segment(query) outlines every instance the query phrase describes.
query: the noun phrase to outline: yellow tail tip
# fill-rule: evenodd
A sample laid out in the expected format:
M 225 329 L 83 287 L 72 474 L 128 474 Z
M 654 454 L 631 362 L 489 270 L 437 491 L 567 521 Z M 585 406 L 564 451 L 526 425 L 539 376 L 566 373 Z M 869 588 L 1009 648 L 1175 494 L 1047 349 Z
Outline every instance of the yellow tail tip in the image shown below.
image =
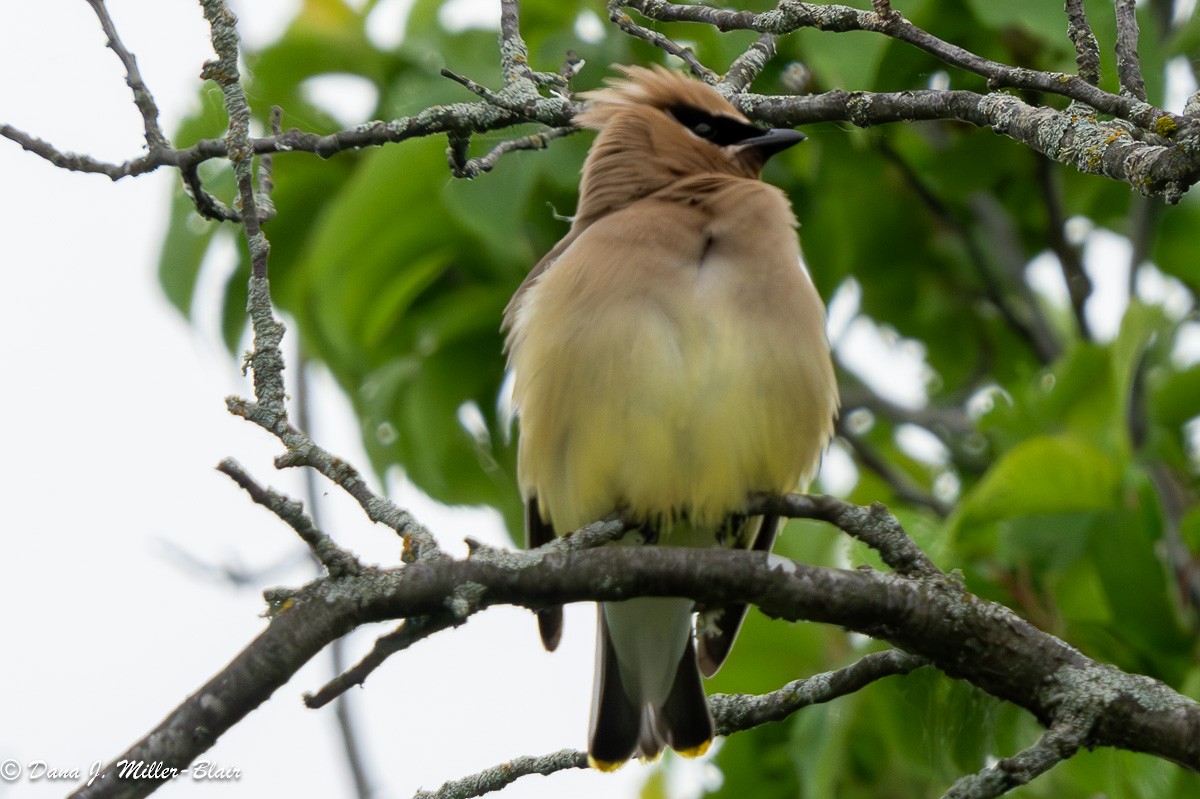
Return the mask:
M 712 743 L 711 739 L 691 748 L 676 750 L 680 756 L 688 758 L 694 758 L 702 756 L 708 751 Z
M 590 754 L 588 756 L 588 763 L 591 768 L 608 773 L 614 772 L 619 769 L 625 764 L 626 760 L 614 761 L 602 761 L 595 758 Z

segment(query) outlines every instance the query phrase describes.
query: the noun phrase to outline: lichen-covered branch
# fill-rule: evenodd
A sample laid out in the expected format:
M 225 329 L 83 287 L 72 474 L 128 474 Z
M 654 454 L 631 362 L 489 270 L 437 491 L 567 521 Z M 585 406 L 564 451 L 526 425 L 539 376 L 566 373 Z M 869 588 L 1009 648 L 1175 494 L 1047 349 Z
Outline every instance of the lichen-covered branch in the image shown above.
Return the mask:
M 934 56 L 949 65 L 985 77 L 992 88 L 1016 88 L 1040 91 L 1073 99 L 1151 130 L 1168 120 L 1175 128 L 1196 127 L 1196 122 L 1151 106 L 1139 99 L 1104 92 L 1081 77 L 1010 66 L 984 58 L 922 30 L 894 11 L 884 14 L 833 4 L 821 4 L 782 0 L 774 10 L 761 13 L 731 10 L 704 5 L 679 4 L 657 0 L 628 0 L 617 5 L 635 9 L 647 18 L 663 22 L 681 21 L 708 24 L 722 31 L 742 29 L 782 35 L 806 28 L 832 32 L 862 31 L 878 33 L 905 42 Z
M 395 630 L 377 639 L 371 651 L 352 667 L 341 673 L 316 692 L 303 697 L 308 708 L 320 708 L 341 695 L 351 687 L 362 685 L 368 676 L 382 665 L 388 658 L 445 629 L 458 626 L 476 609 L 459 604 L 435 615 L 408 618 Z M 622 520 L 617 519 L 594 523 L 545 545 L 540 551 L 549 552 L 567 552 L 591 548 L 608 543 L 621 537 L 630 526 Z M 477 559 L 503 559 L 507 553 L 486 546 L 468 537 L 469 557 Z
M 1010 757 L 1005 758 L 975 774 L 960 779 L 943 795 L 942 799 L 991 799 L 1000 796 L 1014 788 L 1027 784 L 1056 765 L 1072 757 L 1081 747 L 1087 734 L 1086 725 L 1065 722 L 1046 731 L 1034 745 Z
M 547 775 L 569 769 L 583 769 L 589 766 L 586 752 L 569 749 L 564 749 L 544 756 L 521 756 L 475 774 L 445 783 L 434 791 L 418 791 L 412 799 L 470 799 L 501 790 L 522 777 L 536 774 Z
M 1078 76 L 1013 67 L 972 54 L 915 26 L 886 3 L 873 3 L 873 10 L 782 0 L 774 10 L 759 13 L 653 0 L 610 1 L 609 14 L 623 32 L 648 41 L 685 60 L 697 75 L 729 92 L 751 118 L 774 124 L 800 125 L 820 121 L 847 121 L 863 127 L 910 120 L 960 120 L 991 128 L 1076 169 L 1126 182 L 1142 193 L 1162 195 L 1173 203 L 1200 178 L 1200 119 L 1164 111 L 1146 103 L 1137 58 L 1137 31 L 1132 2 L 1119 2 L 1118 69 L 1123 88 L 1120 96 L 1098 89 L 1099 55 L 1080 2 L 1067 2 L 1068 32 L 1078 54 Z M 820 95 L 764 97 L 740 95 L 774 52 L 770 36 L 786 35 L 805 27 L 831 32 L 866 31 L 888 36 L 928 52 L 949 65 L 986 77 L 991 87 L 1028 89 L 1069 98 L 1075 103 L 1065 111 L 1029 105 L 1008 94 L 919 90 L 899 93 L 874 93 L 837 90 Z M 255 154 L 302 151 L 327 158 L 338 153 L 443 133 L 465 143 L 472 134 L 532 123 L 568 130 L 581 106 L 568 98 L 566 75 L 533 71 L 520 33 L 517 0 L 502 0 L 500 54 L 506 85 L 497 92 L 449 73 L 483 99 L 479 102 L 436 105 L 410 117 L 373 122 L 322 136 L 294 129 L 241 142 Z M 146 122 L 148 153 L 117 164 L 63 151 L 31 134 L 0 123 L 0 135 L 64 169 L 105 174 L 115 180 L 171 166 L 180 169 L 201 214 L 219 220 L 236 220 L 239 214 L 204 191 L 195 168 L 209 159 L 239 157 L 225 140 L 205 140 L 186 148 L 172 148 L 157 130 L 157 112 L 130 55 L 111 31 L 110 40 L 127 69 L 128 80 Z M 749 29 L 765 35 L 731 65 L 723 80 L 688 49 L 632 20 L 626 7 L 656 21 L 710 24 L 720 30 Z M 455 174 L 470 178 L 490 169 L 505 152 L 536 148 L 545 141 L 534 135 L 496 149 L 481 159 L 467 159 L 464 146 L 457 146 Z M 1126 120 L 1148 136 L 1145 142 L 1122 126 L 1097 120 L 1093 111 Z M 102 0 L 90 0 L 109 31 Z M 542 87 L 554 88 L 549 97 L 539 93 Z
M 1004 134 L 1057 161 L 1071 165 L 1081 172 L 1101 175 L 1125 182 L 1143 194 L 1161 194 L 1171 204 L 1200 179 L 1200 163 L 1186 147 L 1153 144 L 1136 139 L 1126 127 L 1104 122 L 1074 106 L 1062 111 L 1028 104 L 1014 96 L 1001 93 L 982 94 L 961 90 L 919 90 L 889 93 L 864 93 L 834 91 L 808 96 L 771 96 L 744 94 L 732 98 L 736 106 L 753 118 L 777 126 L 792 126 L 819 121 L 847 121 L 864 128 L 886 122 L 943 119 L 957 119 Z M 1171 119 L 1164 117 L 1162 131 L 1173 132 Z M 1190 124 L 1188 136 L 1199 135 Z
M 1139 28 L 1136 18 L 1135 0 L 1116 0 L 1117 35 L 1116 52 L 1118 78 L 1121 88 L 1121 94 L 1142 102 L 1146 101 L 1146 90 L 1141 70 L 1138 49 Z
M 452 145 L 448 152 L 452 174 L 459 178 L 471 179 L 491 171 L 505 154 L 519 150 L 538 150 L 547 148 L 553 140 L 575 133 L 579 129 L 572 127 L 557 128 L 502 142 L 484 156 L 467 158 L 465 154 L 469 139 L 452 139 Z
M 1098 85 L 1100 77 L 1100 59 L 1098 42 L 1087 20 L 1085 7 L 1083 0 L 1066 0 L 1065 7 L 1068 18 L 1068 36 L 1072 42 L 1076 51 L 1076 62 L 1079 76 L 1089 84 Z
M 778 689 L 763 695 L 721 694 L 712 695 L 709 700 L 719 735 L 726 735 L 783 719 L 804 707 L 825 703 L 856 692 L 874 682 L 887 677 L 907 674 L 928 664 L 925 660 L 898 650 L 871 653 L 845 668 L 794 681 Z
M 860 506 L 826 495 L 789 494 L 784 496 L 758 495 L 747 505 L 747 514 L 773 513 L 785 518 L 802 518 L 822 520 L 831 524 L 866 544 L 879 553 L 883 561 L 898 574 L 905 577 L 941 578 L 943 574 L 907 534 L 896 518 L 880 502 L 867 506 Z
M 743 92 L 751 85 L 776 53 L 776 36 L 765 33 L 760 35 L 759 39 L 731 63 L 725 75 L 717 82 L 716 87 L 728 95 Z
M 126 75 L 126 83 L 132 92 L 134 101 L 143 119 L 145 139 L 148 149 L 152 151 L 169 147 L 167 139 L 161 129 L 158 118 L 159 111 L 156 102 L 141 76 L 135 57 L 124 45 L 120 39 L 105 4 L 105 0 L 87 0 L 99 20 L 107 38 L 107 45 L 118 57 L 125 69 Z
M 324 566 L 331 576 L 361 573 L 362 565 L 352 553 L 338 546 L 325 534 L 316 527 L 312 518 L 303 512 L 303 504 L 273 489 L 261 487 L 233 458 L 225 458 L 217 467 L 219 471 L 228 476 L 249 494 L 253 501 L 267 508 L 291 527 L 308 546 L 319 563 Z
M 1200 706 L 1161 683 L 1096 662 L 1000 606 L 971 595 L 953 581 L 938 575 L 914 579 L 862 569 L 849 571 L 809 566 L 768 554 L 736 550 L 698 550 L 661 547 L 602 547 L 579 551 L 504 552 L 503 556 L 429 559 L 399 568 L 318 580 L 299 590 L 270 593 L 276 610 L 267 629 L 223 671 L 170 714 L 158 728 L 108 766 L 109 778 L 76 792 L 78 798 L 146 796 L 155 786 L 150 782 L 123 782 L 114 775 L 118 760 L 158 761 L 182 769 L 328 643 L 360 624 L 457 612 L 474 613 L 500 603 L 536 609 L 556 604 L 592 600 L 618 601 L 637 596 L 683 596 L 710 606 L 748 600 L 773 617 L 833 624 L 885 640 L 956 678 L 965 679 L 993 695 L 1026 708 L 1050 730 L 1078 718 L 1090 719 L 1081 745 L 1118 747 L 1160 756 L 1200 771 Z M 868 527 L 874 511 L 865 507 L 841 512 L 830 506 L 829 513 Z M 794 505 L 818 510 L 801 498 Z

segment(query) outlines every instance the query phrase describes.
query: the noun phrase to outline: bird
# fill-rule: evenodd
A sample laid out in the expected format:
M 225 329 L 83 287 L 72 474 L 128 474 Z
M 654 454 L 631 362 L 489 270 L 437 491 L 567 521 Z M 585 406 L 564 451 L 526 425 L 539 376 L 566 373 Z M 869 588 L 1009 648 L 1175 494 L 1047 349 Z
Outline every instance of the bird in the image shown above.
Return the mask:
M 784 191 L 760 180 L 767 159 L 806 138 L 800 131 L 757 127 L 712 86 L 663 67 L 628 66 L 599 90 L 585 93 L 578 125 L 598 131 L 584 163 L 576 212 L 568 233 L 534 266 L 505 309 L 503 327 L 518 431 L 517 478 L 525 508 L 526 544 L 533 548 L 614 513 L 634 522 L 642 535 L 624 537 L 664 546 L 771 548 L 781 522 L 777 516 L 748 516 L 742 511 L 753 493 L 783 494 L 809 485 L 833 432 L 839 396 L 825 329 L 825 308 L 801 257 L 794 213 Z M 605 772 L 617 769 L 632 757 L 655 760 L 666 747 L 691 758 L 705 753 L 715 733 L 700 674 L 711 677 L 725 660 L 748 609 L 742 604 L 701 610 L 688 599 L 645 597 L 598 604 L 596 672 L 588 737 L 588 764 Z M 561 606 L 537 611 L 543 645 L 551 652 L 560 642 L 563 620 Z

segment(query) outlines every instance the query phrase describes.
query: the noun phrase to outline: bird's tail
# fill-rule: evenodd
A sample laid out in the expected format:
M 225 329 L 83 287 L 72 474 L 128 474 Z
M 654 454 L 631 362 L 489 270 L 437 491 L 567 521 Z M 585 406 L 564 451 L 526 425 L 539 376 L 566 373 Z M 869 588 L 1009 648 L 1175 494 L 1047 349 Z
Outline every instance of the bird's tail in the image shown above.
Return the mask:
M 661 599 L 639 599 L 601 605 L 598 624 L 597 664 L 588 752 L 590 765 L 605 772 L 617 769 L 634 754 L 647 761 L 658 757 L 666 745 L 685 757 L 699 756 L 707 750 L 715 732 L 701 680 L 691 628 L 691 603 L 683 600 Z

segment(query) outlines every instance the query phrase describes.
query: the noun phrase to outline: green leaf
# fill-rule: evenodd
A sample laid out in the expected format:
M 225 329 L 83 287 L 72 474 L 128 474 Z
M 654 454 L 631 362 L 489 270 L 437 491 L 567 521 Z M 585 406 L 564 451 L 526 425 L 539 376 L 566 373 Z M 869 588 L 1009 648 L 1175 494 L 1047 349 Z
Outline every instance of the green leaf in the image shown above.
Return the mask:
M 957 524 L 962 527 L 1027 515 L 1108 509 L 1118 504 L 1122 472 L 1104 451 L 1078 436 L 1064 434 L 1051 436 L 1036 436 L 1018 445 L 1001 457 L 964 501 Z
M 169 302 L 183 315 L 191 317 L 192 303 L 203 260 L 218 226 L 216 222 L 205 220 L 199 216 L 191 199 L 179 185 L 172 199 L 168 226 L 160 253 L 158 268 L 158 277 L 160 285 Z
M 720 788 L 704 795 L 712 799 L 733 799 L 750 796 L 760 799 L 790 799 L 800 795 L 797 776 L 790 759 L 789 725 L 776 723 L 762 726 L 726 739 L 714 761 L 726 777 Z

